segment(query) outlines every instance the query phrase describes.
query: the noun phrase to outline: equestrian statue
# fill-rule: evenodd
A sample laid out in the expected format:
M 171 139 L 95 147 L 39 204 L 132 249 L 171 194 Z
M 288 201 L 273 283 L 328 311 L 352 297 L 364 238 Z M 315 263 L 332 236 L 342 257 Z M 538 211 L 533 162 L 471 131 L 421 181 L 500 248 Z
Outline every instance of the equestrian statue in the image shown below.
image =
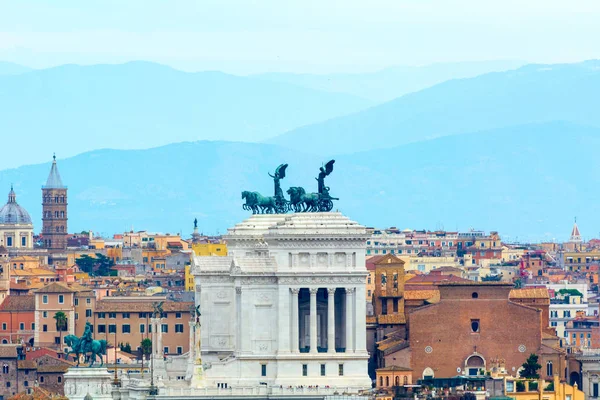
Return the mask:
M 103 339 L 101 340 L 95 340 L 92 336 L 92 326 L 90 322 L 86 322 L 86 326 L 82 337 L 78 337 L 74 335 L 67 335 L 65 338 L 65 342 L 70 348 L 65 357 L 68 359 L 69 355 L 74 355 L 74 358 L 77 362 L 77 367 L 79 367 L 80 361 L 80 355 L 84 355 L 86 359 L 90 362 L 89 367 L 93 366 L 97 357 L 99 357 L 101 363 L 99 367 L 103 367 L 103 360 L 102 356 L 107 354 L 107 341 Z

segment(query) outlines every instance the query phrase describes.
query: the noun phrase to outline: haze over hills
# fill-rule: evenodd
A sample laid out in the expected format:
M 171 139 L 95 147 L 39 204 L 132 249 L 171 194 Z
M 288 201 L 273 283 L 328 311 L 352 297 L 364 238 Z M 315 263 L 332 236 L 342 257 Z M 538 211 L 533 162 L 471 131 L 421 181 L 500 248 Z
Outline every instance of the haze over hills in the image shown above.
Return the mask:
M 600 164 L 596 149 L 600 147 L 600 129 L 563 122 L 554 122 L 497 129 L 488 132 L 451 136 L 385 149 L 337 157 L 334 171 L 327 181 L 333 196 L 342 198 L 334 206 L 360 223 L 379 227 L 393 225 L 403 228 L 492 229 L 521 240 L 566 239 L 574 216 L 578 217 L 583 236 L 594 236 L 593 227 L 600 224 L 599 184 L 598 171 Z M 64 181 L 69 187 L 69 231 L 93 230 L 109 234 L 131 228 L 163 231 L 191 233 L 193 218 L 198 217 L 200 229 L 207 233 L 221 232 L 248 215 L 242 208 L 241 190 L 257 190 L 266 195 L 273 192 L 272 181 L 267 174 L 283 161 L 289 163 L 288 173 L 281 186 L 286 190 L 290 186 L 303 186 L 313 192 L 316 188 L 315 177 L 322 162 L 328 159 L 268 144 L 201 141 L 175 144 L 146 150 L 98 150 L 59 161 L 59 169 Z M 45 163 L 0 172 L 0 195 L 9 193 L 10 184 L 14 182 L 18 201 L 31 213 L 37 231 L 40 226 L 40 188 L 47 176 L 51 164 Z
M 10 62 L 0 61 L 0 76 L 3 75 L 15 75 L 27 72 L 32 71 L 32 69 L 28 67 L 17 64 Z
M 329 93 L 285 83 L 273 82 L 215 72 L 186 73 L 161 65 L 144 62 L 132 62 L 125 64 L 85 66 L 69 65 L 14 75 L 0 75 L 0 118 L 3 132 L 2 147 L 19 151 L 4 152 L 0 162 L 0 169 L 47 160 L 55 150 L 63 157 L 101 148 L 145 148 L 189 140 L 216 139 L 246 141 L 262 140 L 297 127 L 364 109 L 372 105 L 371 101 L 345 94 Z M 22 152 L 23 147 L 30 143 L 37 144 Z
M 468 78 L 491 72 L 508 70 L 517 68 L 527 63 L 520 61 L 502 60 L 496 61 L 442 63 L 420 66 L 402 66 L 386 68 L 382 70 L 370 73 L 303 74 L 281 73 L 268 73 L 253 75 L 254 77 L 271 81 L 290 83 L 305 87 L 331 92 L 344 93 L 370 99 L 378 103 L 392 100 L 408 93 L 415 92 L 451 79 Z
M 442 136 L 487 130 L 523 124 L 564 120 L 586 125 L 600 126 L 600 115 L 598 111 L 598 94 L 600 90 L 600 61 L 594 60 L 576 64 L 540 65 L 528 65 L 512 71 L 485 74 L 474 78 L 452 80 L 415 93 L 410 94 L 363 111 L 295 129 L 267 142 L 309 152 L 320 152 L 324 154 L 341 154 L 380 148 L 387 148 Z

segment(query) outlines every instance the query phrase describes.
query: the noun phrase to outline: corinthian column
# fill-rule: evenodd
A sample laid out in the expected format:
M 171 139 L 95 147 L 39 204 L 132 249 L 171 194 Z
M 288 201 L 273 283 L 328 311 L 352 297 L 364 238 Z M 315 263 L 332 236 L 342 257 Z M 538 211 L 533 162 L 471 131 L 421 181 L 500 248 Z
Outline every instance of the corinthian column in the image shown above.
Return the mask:
M 336 353 L 335 344 L 335 292 L 336 288 L 327 288 L 328 298 L 328 314 L 327 337 L 327 341 L 328 353 Z
M 345 348 L 346 353 L 352 352 L 354 351 L 353 340 L 353 329 L 354 311 L 352 305 L 353 301 L 353 296 L 354 288 L 345 288 L 346 296 L 346 308 L 345 312 L 346 324 L 345 323 L 346 350 Z
M 310 288 L 310 353 L 318 353 L 317 346 L 317 296 L 318 288 Z
M 299 288 L 291 288 L 292 297 L 291 312 L 291 336 L 292 334 L 291 343 L 291 353 L 299 353 L 299 306 L 298 302 L 299 298 Z

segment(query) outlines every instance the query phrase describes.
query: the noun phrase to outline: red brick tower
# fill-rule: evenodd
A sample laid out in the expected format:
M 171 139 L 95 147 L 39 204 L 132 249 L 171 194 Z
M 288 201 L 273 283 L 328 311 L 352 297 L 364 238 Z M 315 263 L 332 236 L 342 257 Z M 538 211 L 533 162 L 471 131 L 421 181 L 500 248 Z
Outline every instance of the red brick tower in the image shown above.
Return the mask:
M 63 185 L 56 163 L 56 157 L 53 155 L 53 161 L 50 173 L 46 183 L 42 188 L 43 200 L 43 213 L 42 217 L 43 227 L 42 234 L 44 247 L 51 250 L 65 250 L 67 246 L 67 238 L 68 234 L 67 225 L 67 187 Z

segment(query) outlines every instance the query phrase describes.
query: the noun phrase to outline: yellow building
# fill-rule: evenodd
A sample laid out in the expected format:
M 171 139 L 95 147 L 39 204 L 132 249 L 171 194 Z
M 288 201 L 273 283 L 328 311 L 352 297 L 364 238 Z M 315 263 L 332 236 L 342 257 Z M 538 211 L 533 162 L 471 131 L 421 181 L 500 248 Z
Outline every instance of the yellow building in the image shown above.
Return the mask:
M 225 243 L 192 243 L 192 249 L 195 255 L 200 256 L 227 256 L 227 247 Z
M 191 273 L 191 265 L 186 265 L 185 268 L 185 290 L 188 291 L 194 291 L 194 277 Z
M 441 268 L 442 267 L 450 267 L 461 268 L 460 262 L 454 257 L 434 257 L 426 256 L 422 257 L 414 256 L 410 257 L 406 256 L 399 256 L 405 263 L 405 271 L 418 271 L 421 273 L 428 273 L 432 270 Z
M 10 259 L 10 264 L 12 269 L 15 270 L 19 269 L 20 270 L 29 270 L 37 268 L 40 268 L 41 264 L 39 258 L 30 256 L 18 256 Z
M 584 392 L 578 389 L 577 385 L 573 386 L 560 381 L 559 377 L 555 375 L 552 382 L 547 382 L 543 380 L 535 381 L 525 381 L 521 379 L 509 378 L 505 378 L 504 386 L 505 396 L 509 397 L 515 400 L 536 400 L 540 399 L 547 400 L 585 400 L 585 396 Z

